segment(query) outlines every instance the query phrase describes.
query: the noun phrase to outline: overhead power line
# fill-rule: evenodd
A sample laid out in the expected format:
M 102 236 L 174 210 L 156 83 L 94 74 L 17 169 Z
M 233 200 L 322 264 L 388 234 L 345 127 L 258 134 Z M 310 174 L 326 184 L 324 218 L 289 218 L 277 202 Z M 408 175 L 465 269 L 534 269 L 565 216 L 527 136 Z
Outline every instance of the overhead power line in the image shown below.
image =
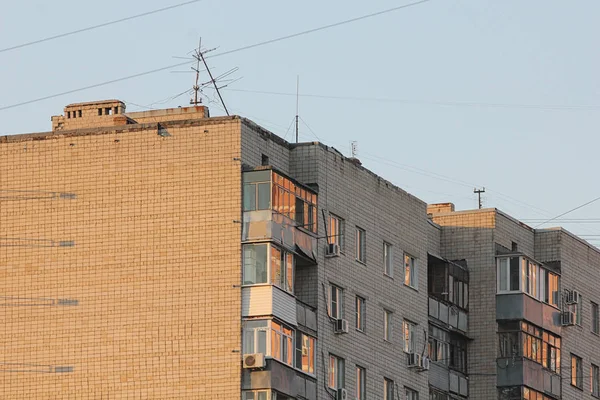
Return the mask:
M 72 31 L 59 34 L 9 47 L 0 49 L 0 53 L 6 52 L 53 40 L 89 31 L 108 26 L 131 20 L 154 14 L 199 2 L 203 0 L 192 0 L 186 2 L 177 4 L 131 16 L 103 23 Z
M 600 197 L 598 197 L 585 203 L 581 205 L 567 211 L 543 222 L 535 226 L 534 228 L 538 228 L 540 226 L 557 219 L 572 212 L 582 208 L 599 200 L 600 200 Z
M 524 104 L 495 103 L 473 102 L 445 101 L 432 100 L 434 101 L 408 99 L 388 98 L 366 97 L 344 96 L 320 94 L 299 94 L 300 97 L 314 98 L 336 100 L 364 101 L 411 104 L 418 105 L 453 106 L 462 107 L 497 108 L 512 108 L 531 109 L 554 110 L 564 110 L 587 111 L 600 109 L 600 105 L 556 105 Z M 281 96 L 296 96 L 297 93 L 240 89 L 227 88 L 224 90 L 235 92 L 250 93 Z
M 431 1 L 432 0 L 423 0 L 416 2 L 407 4 L 381 11 L 327 25 L 284 36 L 277 38 L 264 41 L 205 57 L 210 58 L 217 57 L 266 45 L 281 41 L 316 32 L 373 17 L 389 13 Z M 135 78 L 178 67 L 189 64 L 190 60 L 184 62 L 178 63 L 135 74 L 75 89 L 22 102 L 0 107 L 0 111 L 17 107 L 61 96 L 87 90 L 93 88 L 99 87 L 118 82 Z

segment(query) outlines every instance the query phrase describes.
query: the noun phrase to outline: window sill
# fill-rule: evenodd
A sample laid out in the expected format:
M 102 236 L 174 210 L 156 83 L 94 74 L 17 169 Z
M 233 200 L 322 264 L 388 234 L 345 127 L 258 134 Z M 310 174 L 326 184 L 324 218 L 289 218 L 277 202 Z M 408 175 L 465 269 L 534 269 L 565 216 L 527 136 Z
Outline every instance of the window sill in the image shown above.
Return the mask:
M 357 328 L 355 328 L 356 331 L 361 333 L 365 335 L 366 335 L 366 334 L 365 330 Z
M 581 387 L 574 385 L 571 383 L 570 387 L 571 385 L 571 387 L 579 390 L 583 392 L 583 387 Z
M 394 277 L 393 276 L 388 274 L 384 272 L 383 276 L 392 280 L 394 280 Z
M 600 337 L 600 332 L 595 332 L 591 331 L 592 334 L 596 336 Z
M 417 292 L 419 291 L 418 288 L 419 287 L 414 287 L 405 283 L 404 282 L 404 286 L 408 288 Z
M 362 261 L 358 259 L 356 259 L 354 260 L 361 264 L 366 266 L 366 261 Z

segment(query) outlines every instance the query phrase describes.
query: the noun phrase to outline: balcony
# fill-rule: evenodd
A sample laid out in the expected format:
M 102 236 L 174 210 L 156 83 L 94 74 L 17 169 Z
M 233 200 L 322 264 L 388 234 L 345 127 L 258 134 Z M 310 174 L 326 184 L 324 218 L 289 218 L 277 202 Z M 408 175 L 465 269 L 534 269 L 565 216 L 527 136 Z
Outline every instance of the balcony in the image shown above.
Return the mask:
M 508 358 L 497 360 L 497 386 L 501 387 L 506 386 L 520 386 L 525 385 L 540 392 L 547 393 L 559 397 L 561 392 L 561 376 L 543 368 L 543 366 L 527 359 L 519 358 L 515 359 Z
M 316 400 L 317 396 L 317 388 L 316 379 L 279 362 L 272 359 L 267 359 L 267 364 L 265 369 L 261 370 L 253 370 L 245 369 L 242 374 L 242 390 L 267 389 L 271 389 L 295 398 L 301 397 L 310 400 Z
M 317 251 L 316 238 L 310 234 L 297 227 L 295 221 L 283 215 L 271 210 L 258 210 L 254 211 L 245 211 L 243 215 L 243 221 L 242 242 L 249 242 L 264 241 L 266 240 L 274 242 L 315 264 L 317 259 Z
M 468 316 L 466 312 L 454 306 L 450 306 L 442 302 L 430 297 L 429 300 L 429 316 L 447 324 L 453 328 L 466 334 L 468 327 Z
M 525 320 L 557 335 L 561 336 L 561 329 L 560 312 L 558 309 L 537 300 L 523 293 L 516 293 L 512 294 L 498 294 L 496 297 L 496 320 Z
M 291 294 L 286 292 L 275 286 L 268 284 L 263 285 L 255 285 L 242 287 L 242 317 L 274 316 L 289 324 L 296 326 L 298 324 L 296 298 Z

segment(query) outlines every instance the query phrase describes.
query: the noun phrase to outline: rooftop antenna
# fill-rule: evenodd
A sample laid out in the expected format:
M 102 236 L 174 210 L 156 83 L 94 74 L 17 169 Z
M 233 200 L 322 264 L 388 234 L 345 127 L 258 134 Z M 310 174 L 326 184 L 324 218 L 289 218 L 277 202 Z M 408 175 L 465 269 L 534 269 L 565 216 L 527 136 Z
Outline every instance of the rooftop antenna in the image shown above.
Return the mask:
M 478 208 L 481 209 L 482 209 L 482 205 L 481 194 L 486 192 L 484 187 L 481 189 L 474 188 L 474 194 L 475 192 L 478 196 Z
M 201 38 L 200 36 L 198 48 L 194 50 L 195 55 L 193 56 L 196 60 L 196 68 L 192 67 L 192 69 L 196 72 L 195 77 L 195 83 L 193 87 L 194 93 L 194 98 L 190 100 L 190 104 L 197 105 L 202 103 L 202 99 L 197 97 L 200 89 L 199 83 L 200 65 L 201 43 Z
M 296 143 L 300 142 L 299 141 L 299 75 L 297 75 L 297 87 L 296 106 L 296 115 L 295 119 L 296 137 Z
M 203 51 L 199 48 L 195 53 L 195 57 L 197 61 L 198 68 L 199 70 L 199 61 L 202 61 L 210 77 L 210 81 L 213 85 L 217 93 L 221 103 L 228 117 L 230 115 L 222 97 L 219 88 L 205 59 L 204 54 L 209 52 L 215 50 L 214 48 L 209 50 Z M 196 78 L 196 87 L 198 81 Z M 200 40 L 201 42 L 201 37 Z

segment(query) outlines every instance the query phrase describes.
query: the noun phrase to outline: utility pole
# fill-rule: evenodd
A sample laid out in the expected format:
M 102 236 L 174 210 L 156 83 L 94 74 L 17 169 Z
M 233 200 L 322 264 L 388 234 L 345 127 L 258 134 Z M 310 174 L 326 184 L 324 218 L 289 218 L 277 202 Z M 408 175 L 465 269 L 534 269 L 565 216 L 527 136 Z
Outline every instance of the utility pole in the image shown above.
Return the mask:
M 481 189 L 474 188 L 474 194 L 475 192 L 478 196 L 478 208 L 481 209 L 482 209 L 482 205 L 481 194 L 486 192 L 484 187 Z

